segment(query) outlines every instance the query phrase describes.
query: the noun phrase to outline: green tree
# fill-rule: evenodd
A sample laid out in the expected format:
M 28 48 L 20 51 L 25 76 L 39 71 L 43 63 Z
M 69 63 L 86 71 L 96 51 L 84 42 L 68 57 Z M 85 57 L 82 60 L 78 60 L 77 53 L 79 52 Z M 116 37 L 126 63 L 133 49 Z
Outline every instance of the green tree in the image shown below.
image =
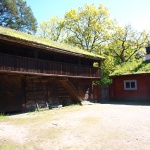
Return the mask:
M 32 33 L 35 33 L 37 29 L 37 22 L 33 14 L 31 9 L 27 4 L 25 1 L 21 0 L 0 0 L 0 25 L 4 27 L 9 27 L 16 30 Z
M 113 57 L 109 56 L 107 56 L 106 55 L 105 60 L 101 65 L 101 79 L 99 83 L 102 85 L 109 84 L 111 83 L 111 79 L 109 77 L 110 74 L 115 70 L 114 61 Z
M 103 52 L 103 56 L 106 58 L 104 62 L 102 64 L 102 79 L 100 82 L 100 84 L 107 84 L 111 83 L 111 81 L 109 77 L 110 74 L 116 70 L 116 66 L 123 64 L 126 62 L 135 61 L 140 59 L 144 56 L 145 52 L 145 47 L 147 44 L 149 40 L 149 35 L 146 31 L 140 32 L 135 31 L 130 25 L 128 25 L 123 28 L 118 26 L 115 27 L 112 35 L 113 35 L 110 41 L 109 40 L 106 47 L 105 45 L 105 48 Z
M 67 34 L 66 35 L 67 31 L 65 29 L 65 21 L 63 19 L 54 17 L 52 18 L 48 21 L 47 22 L 45 21 L 41 23 L 40 22 L 39 35 L 40 37 L 45 38 L 50 40 L 62 42 L 65 38 Z
M 66 43 L 70 44 L 94 53 L 100 54 L 102 53 L 101 50 L 103 46 L 106 42 L 108 40 L 111 38 L 111 34 L 113 27 L 113 21 L 110 20 L 108 10 L 102 5 L 100 4 L 97 8 L 95 5 L 91 5 L 85 4 L 83 8 L 79 8 L 78 11 L 72 9 L 68 12 L 65 15 L 65 20 L 66 28 L 70 33 L 70 34 L 66 40 Z
M 4 26 L 8 26 L 9 23 L 14 21 L 14 19 L 17 15 L 17 9 L 16 0 L 0 0 L 0 25 Z
M 123 28 L 121 27 L 117 27 L 113 34 L 111 41 L 108 45 L 108 52 L 107 50 L 106 54 L 113 57 L 115 61 L 115 65 L 117 65 L 126 62 L 131 61 L 142 58 L 144 55 L 145 51 L 145 47 L 147 43 L 149 36 L 149 35 L 146 31 L 140 32 L 135 31 L 130 25 L 128 25 Z
M 113 34 L 114 25 L 114 21 L 110 20 L 108 10 L 102 5 L 101 4 L 97 7 L 93 5 L 91 5 L 85 4 L 83 8 L 79 8 L 78 11 L 72 9 L 68 12 L 65 15 L 64 19 L 61 19 L 56 17 L 52 18 L 48 21 L 42 22 L 40 25 L 40 31 L 39 35 L 44 38 L 56 41 L 64 42 L 71 45 L 76 46 L 82 49 L 98 54 L 103 54 L 104 51 L 107 43 L 111 38 L 112 32 Z M 112 59 L 110 62 L 110 58 L 107 58 L 105 62 L 102 66 L 103 71 L 102 71 L 104 82 L 107 83 L 111 81 L 108 79 L 108 75 L 111 70 L 109 70 L 112 65 L 111 66 Z

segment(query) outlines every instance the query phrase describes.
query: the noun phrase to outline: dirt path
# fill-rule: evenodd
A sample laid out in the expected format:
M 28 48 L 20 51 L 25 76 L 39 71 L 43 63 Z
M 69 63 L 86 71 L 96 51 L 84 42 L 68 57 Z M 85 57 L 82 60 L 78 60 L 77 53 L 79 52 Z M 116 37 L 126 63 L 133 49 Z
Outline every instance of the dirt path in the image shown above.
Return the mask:
M 150 106 L 138 106 L 124 105 L 96 104 L 92 104 L 94 105 L 75 106 L 57 110 L 53 110 L 42 112 L 36 112 L 10 116 L 4 120 L 0 120 L 0 149 L 5 150 L 70 150 L 150 150 Z

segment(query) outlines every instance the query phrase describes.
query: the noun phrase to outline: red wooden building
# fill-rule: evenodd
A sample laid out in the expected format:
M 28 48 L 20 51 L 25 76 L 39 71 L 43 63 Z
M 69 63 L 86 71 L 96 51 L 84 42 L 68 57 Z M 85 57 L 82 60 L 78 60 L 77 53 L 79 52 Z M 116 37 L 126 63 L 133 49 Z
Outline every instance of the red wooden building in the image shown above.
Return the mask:
M 7 112 L 27 110 L 38 109 L 55 105 L 68 105 L 74 103 L 79 103 L 83 100 L 93 99 L 92 94 L 92 81 L 100 80 L 100 67 L 101 63 L 104 59 L 102 57 L 74 47 L 44 40 L 31 35 L 0 27 L 0 112 Z M 99 62 L 99 67 L 93 67 L 94 62 Z
M 122 66 L 119 66 L 112 76 L 111 75 L 112 80 L 112 84 L 110 86 L 110 99 L 124 101 L 122 100 L 129 101 L 148 102 L 150 102 L 150 61 L 150 56 L 149 58 L 150 52 L 150 47 L 148 47 L 147 46 L 146 51 L 145 61 L 130 62 L 126 63 Z
M 110 86 L 110 98 L 111 100 L 128 101 L 134 102 L 135 101 L 141 102 L 146 101 L 150 102 L 150 73 L 138 73 L 136 74 L 132 74 L 116 76 L 111 76 L 112 80 L 112 84 Z

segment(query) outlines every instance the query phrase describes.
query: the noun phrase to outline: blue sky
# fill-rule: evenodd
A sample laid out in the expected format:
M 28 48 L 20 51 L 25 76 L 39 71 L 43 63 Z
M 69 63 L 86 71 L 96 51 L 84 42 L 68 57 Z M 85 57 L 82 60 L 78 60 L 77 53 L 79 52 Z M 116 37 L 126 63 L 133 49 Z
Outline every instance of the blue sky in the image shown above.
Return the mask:
M 78 7 L 83 7 L 85 3 L 90 4 L 96 4 L 94 5 L 102 4 L 109 9 L 110 17 L 113 19 L 117 19 L 120 25 L 130 24 L 137 30 L 141 31 L 145 29 L 148 30 L 150 30 L 150 0 L 25 0 L 27 1 L 27 5 L 30 6 L 38 22 L 38 23 L 44 21 L 48 21 L 51 17 L 56 16 L 62 17 L 64 16 L 66 12 L 70 11 L 71 8 L 78 9 Z

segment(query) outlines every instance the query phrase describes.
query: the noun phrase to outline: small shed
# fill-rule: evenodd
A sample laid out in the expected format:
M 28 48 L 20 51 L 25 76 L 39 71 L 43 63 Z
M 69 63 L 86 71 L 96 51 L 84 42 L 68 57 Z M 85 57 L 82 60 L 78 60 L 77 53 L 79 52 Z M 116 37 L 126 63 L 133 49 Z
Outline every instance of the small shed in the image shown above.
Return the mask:
M 112 83 L 110 86 L 110 100 L 128 101 L 133 102 L 133 101 L 140 102 L 150 102 L 150 47 L 146 47 L 146 51 L 145 60 L 141 61 L 139 61 L 127 62 L 117 67 L 116 69 L 110 77 L 112 79 Z
M 110 86 L 110 100 L 128 101 L 131 102 L 150 102 L 150 73 L 137 73 L 133 74 L 129 74 L 116 76 L 111 76 L 112 82 L 112 84 Z

